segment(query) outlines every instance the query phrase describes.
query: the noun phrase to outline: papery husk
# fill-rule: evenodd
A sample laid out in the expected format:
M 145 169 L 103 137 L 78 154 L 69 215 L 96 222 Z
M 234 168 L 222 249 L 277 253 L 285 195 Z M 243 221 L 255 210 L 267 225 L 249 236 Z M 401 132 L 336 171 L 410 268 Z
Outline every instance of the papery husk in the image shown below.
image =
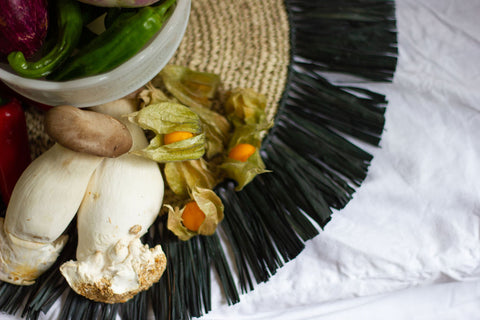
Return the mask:
M 225 109 L 229 117 L 236 118 L 247 124 L 262 123 L 266 121 L 266 117 L 265 110 L 267 102 L 266 96 L 250 88 L 236 88 L 228 93 L 226 102 L 225 103 Z
M 130 122 L 135 123 L 144 129 L 152 131 L 157 134 L 165 134 L 177 131 L 186 131 L 197 134 L 202 132 L 202 125 L 200 120 L 196 113 L 192 111 L 187 107 L 178 103 L 166 102 L 161 102 L 159 103 L 151 104 L 136 112 L 127 115 Z
M 177 195 L 183 197 L 188 196 L 190 190 L 196 187 L 211 189 L 217 184 L 218 180 L 217 176 L 209 169 L 209 164 L 202 158 L 196 160 L 177 162 L 170 162 L 165 164 L 164 172 L 169 188 Z
M 141 150 L 133 151 L 130 153 L 162 163 L 174 161 L 182 161 L 199 159 L 205 154 L 205 134 L 202 133 L 187 139 L 172 143 L 166 145 L 162 144 L 162 137 L 157 135 L 150 142 L 149 146 Z
M 228 178 L 235 180 L 237 184 L 235 188 L 236 191 L 240 191 L 258 175 L 263 173 L 272 172 L 267 170 L 265 165 L 261 157 L 258 148 L 248 159 L 246 162 L 244 162 L 233 159 L 227 157 L 220 167 Z
M 270 172 L 266 167 L 261 157 L 259 150 L 261 146 L 262 136 L 273 124 L 269 122 L 263 122 L 259 124 L 248 124 L 242 125 L 240 119 L 234 119 L 235 130 L 229 142 L 227 153 L 228 154 L 232 148 L 240 144 L 249 144 L 255 147 L 256 151 L 244 162 L 226 157 L 219 167 L 227 177 L 236 181 L 237 182 L 236 191 L 240 191 L 259 174 Z
M 234 120 L 234 124 L 235 128 L 233 134 L 232 134 L 228 144 L 228 151 L 232 148 L 241 143 L 247 143 L 252 145 L 258 148 L 261 146 L 262 139 L 267 130 L 273 126 L 273 122 L 263 122 L 259 124 L 248 124 L 242 125 L 238 120 Z
M 196 232 L 188 229 L 183 224 L 182 214 L 185 208 L 173 207 L 169 205 L 165 205 L 168 209 L 167 228 L 173 232 L 180 240 L 186 241 L 197 235 L 206 235 L 206 236 L 214 234 L 219 223 L 223 220 L 224 214 L 224 207 L 222 202 L 215 192 L 209 189 L 194 187 L 191 193 L 191 196 L 197 203 L 199 207 L 205 214 L 205 219 Z
M 181 240 L 186 241 L 190 239 L 198 234 L 197 232 L 187 229 L 183 224 L 182 213 L 183 215 L 184 208 L 174 207 L 166 204 L 165 206 L 168 210 L 167 228 L 171 231 Z
M 196 107 L 194 106 L 189 108 L 198 115 L 202 122 L 204 131 L 206 136 L 206 155 L 207 159 L 211 159 L 218 154 L 223 153 L 229 137 L 229 133 L 231 129 L 231 126 L 229 122 L 225 117 L 218 113 L 209 109 L 201 107 Z
M 177 102 L 172 99 L 171 99 L 161 90 L 157 88 L 150 82 L 146 84 L 145 89 L 138 93 L 137 98 L 139 101 L 140 109 L 141 109 L 149 105 L 164 102 Z
M 181 161 L 198 159 L 205 154 L 205 150 L 206 140 L 201 121 L 198 115 L 187 107 L 177 103 L 169 102 L 160 102 L 151 104 L 136 112 L 126 115 L 129 121 L 138 125 L 145 130 L 150 130 L 157 135 L 150 140 L 148 147 L 141 150 L 134 151 L 131 153 L 162 163 L 172 161 Z M 163 144 L 163 135 L 177 131 L 186 131 L 195 135 L 193 137 L 180 141 L 168 144 Z
M 185 67 L 176 65 L 167 65 L 159 74 L 168 91 L 182 103 L 190 107 L 202 107 L 209 108 L 213 105 L 211 99 L 215 97 L 221 80 L 217 74 L 195 71 Z
M 225 103 L 225 108 L 228 118 L 233 124 L 235 128 L 228 146 L 230 149 L 241 143 L 247 143 L 253 145 L 258 148 L 261 144 L 261 142 L 267 131 L 269 129 L 273 126 L 273 120 L 268 120 L 265 111 L 267 103 L 266 96 L 249 88 L 236 88 L 228 93 L 227 101 Z

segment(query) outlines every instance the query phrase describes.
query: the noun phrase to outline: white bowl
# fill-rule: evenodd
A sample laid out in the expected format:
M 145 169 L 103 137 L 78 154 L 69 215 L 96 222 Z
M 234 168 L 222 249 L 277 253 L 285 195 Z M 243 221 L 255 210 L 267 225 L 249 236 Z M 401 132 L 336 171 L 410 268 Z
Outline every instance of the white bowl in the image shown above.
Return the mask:
M 72 105 L 78 107 L 88 107 L 112 101 L 123 97 L 135 91 L 153 79 L 168 62 L 172 57 L 180 44 L 186 29 L 190 13 L 191 0 L 177 0 L 175 10 L 160 31 L 150 43 L 132 58 L 111 71 L 98 75 L 62 82 L 23 78 L 13 73 L 11 68 L 6 64 L 0 64 L 0 79 L 8 86 L 20 94 L 32 100 L 51 106 L 64 105 Z

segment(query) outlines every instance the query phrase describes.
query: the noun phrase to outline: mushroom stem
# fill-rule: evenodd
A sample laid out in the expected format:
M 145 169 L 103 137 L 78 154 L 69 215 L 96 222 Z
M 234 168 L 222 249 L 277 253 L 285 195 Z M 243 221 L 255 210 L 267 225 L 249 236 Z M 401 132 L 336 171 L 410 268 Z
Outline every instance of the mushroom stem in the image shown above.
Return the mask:
M 156 162 L 127 153 L 116 158 L 105 158 L 96 170 L 90 181 L 86 194 L 78 213 L 78 236 L 77 261 L 69 261 L 62 265 L 60 269 L 70 286 L 78 293 L 92 300 L 108 303 L 124 302 L 140 291 L 145 290 L 160 278 L 165 269 L 166 259 L 160 245 L 151 248 L 141 243 L 140 237 L 145 234 L 158 215 L 162 204 L 164 187 L 160 169 Z M 95 108 L 95 111 L 108 113 L 122 121 L 121 115 L 135 111 L 135 104 L 128 100 L 121 100 Z M 140 127 L 127 123 L 133 139 L 133 148 L 143 148 L 149 143 Z
M 67 237 L 62 235 L 74 217 L 81 203 L 91 176 L 103 158 L 75 152 L 56 144 L 32 162 L 23 173 L 17 182 L 8 205 L 5 220 L 2 219 L 0 227 L 0 280 L 16 284 L 25 285 L 33 284 L 36 278 L 50 267 L 55 261 L 66 242 Z
M 34 283 L 37 278 L 53 265 L 69 237 L 65 235 L 61 236 L 56 240 L 50 243 L 33 242 L 20 239 L 9 233 L 4 230 L 4 219 L 0 217 L 0 263 L 2 267 L 0 269 L 0 279 L 4 281 L 19 285 L 30 285 Z

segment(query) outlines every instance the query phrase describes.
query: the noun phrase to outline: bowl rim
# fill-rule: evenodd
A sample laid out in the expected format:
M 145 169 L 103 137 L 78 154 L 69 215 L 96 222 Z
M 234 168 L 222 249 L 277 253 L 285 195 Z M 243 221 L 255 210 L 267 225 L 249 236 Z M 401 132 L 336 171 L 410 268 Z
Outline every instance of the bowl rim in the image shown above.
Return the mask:
M 75 90 L 83 88 L 102 85 L 105 81 L 109 81 L 123 77 L 126 71 L 130 70 L 143 61 L 147 55 L 156 47 L 167 41 L 169 36 L 168 31 L 164 32 L 172 27 L 177 16 L 181 15 L 184 10 L 190 10 L 190 0 L 177 0 L 175 4 L 175 10 L 152 41 L 128 60 L 120 65 L 111 70 L 101 74 L 82 78 L 65 81 L 55 81 L 40 79 L 31 79 L 20 76 L 0 67 L 0 80 L 13 84 L 20 83 L 23 88 L 40 89 L 47 91 L 62 90 Z M 182 32 L 186 29 L 188 23 L 184 23 Z

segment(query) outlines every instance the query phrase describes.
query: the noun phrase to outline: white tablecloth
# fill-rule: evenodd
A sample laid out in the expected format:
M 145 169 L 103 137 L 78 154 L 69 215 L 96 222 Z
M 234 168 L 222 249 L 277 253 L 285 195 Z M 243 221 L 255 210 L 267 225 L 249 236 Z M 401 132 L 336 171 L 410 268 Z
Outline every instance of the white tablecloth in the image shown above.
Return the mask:
M 380 149 L 367 148 L 375 155 L 367 179 L 344 210 L 337 213 L 319 236 L 308 243 L 301 255 L 281 269 L 269 282 L 258 286 L 254 291 L 241 297 L 240 304 L 228 308 L 219 297 L 215 302 L 214 310 L 201 319 L 402 319 L 480 319 L 480 34 L 480 0 L 396 0 L 399 41 L 399 62 L 393 84 L 375 84 L 367 86 L 385 94 L 388 100 L 385 129 Z
M 319 319 L 332 320 L 367 319 L 480 320 L 480 44 L 480 0 L 396 0 L 400 52 L 397 70 L 393 84 L 368 84 L 369 88 L 386 94 L 388 101 L 385 130 L 380 148 L 367 148 L 375 155 L 367 179 L 344 210 L 338 212 L 320 235 L 306 244 L 306 249 L 295 259 L 284 266 L 266 283 L 258 285 L 254 291 L 241 296 L 241 302 L 233 306 L 227 306 L 216 283 L 213 289 L 213 310 L 201 320 Z M 58 306 L 43 319 L 56 319 Z M 0 319 L 17 319 L 1 314 Z

